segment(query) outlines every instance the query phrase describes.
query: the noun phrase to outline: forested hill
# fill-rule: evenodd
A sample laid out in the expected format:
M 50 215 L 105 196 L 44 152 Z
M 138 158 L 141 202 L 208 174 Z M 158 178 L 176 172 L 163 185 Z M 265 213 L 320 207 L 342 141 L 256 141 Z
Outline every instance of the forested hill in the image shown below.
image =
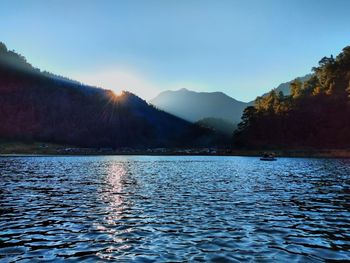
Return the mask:
M 299 79 L 290 84 L 291 93 L 286 96 L 282 93 L 278 93 L 274 90 L 265 96 L 257 98 L 254 105 L 245 109 L 239 128 L 234 137 L 236 145 L 243 147 L 262 148 L 345 148 L 350 147 L 350 100 L 349 96 L 350 88 L 350 46 L 348 46 L 336 57 L 325 57 L 321 59 L 318 66 L 313 68 L 314 75 L 308 80 L 302 83 Z
M 82 146 L 105 147 L 117 147 L 122 146 L 143 147 L 178 146 L 200 143 L 199 141 L 206 135 L 206 131 L 167 113 L 160 111 L 149 105 L 145 101 L 130 93 L 125 92 L 120 96 L 116 96 L 110 91 L 84 85 L 66 78 L 41 71 L 31 66 L 23 56 L 8 50 L 4 44 L 0 43 L 0 140 L 21 140 L 51 142 Z

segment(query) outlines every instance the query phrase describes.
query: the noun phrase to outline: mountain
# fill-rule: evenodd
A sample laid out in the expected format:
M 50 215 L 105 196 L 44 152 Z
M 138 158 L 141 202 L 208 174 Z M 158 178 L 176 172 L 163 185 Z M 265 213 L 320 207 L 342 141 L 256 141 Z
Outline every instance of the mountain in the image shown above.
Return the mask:
M 254 100 L 247 103 L 239 101 L 221 92 L 195 92 L 184 88 L 176 91 L 164 91 L 150 101 L 151 104 L 160 109 L 191 122 L 200 122 L 201 125 L 207 123 L 211 128 L 215 128 L 222 131 L 222 127 L 233 127 L 241 121 L 241 117 L 245 108 L 254 104 Z M 300 77 L 288 82 L 282 83 L 274 89 L 277 93 L 281 91 L 285 95 L 290 95 L 290 85 L 294 80 L 298 80 L 304 82 L 311 78 L 313 74 L 307 74 L 307 75 Z M 261 96 L 265 96 L 269 93 L 266 93 Z
M 290 84 L 291 90 L 290 95 L 279 94 L 274 90 L 264 96 L 257 98 L 254 105 L 246 108 L 242 117 L 242 121 L 239 125 L 234 137 L 235 142 L 237 146 L 254 148 L 256 149 L 267 148 L 292 149 L 290 148 L 303 149 L 307 148 L 320 149 L 342 149 L 350 147 L 350 123 L 349 119 L 350 113 L 350 46 L 347 46 L 335 59 L 333 56 L 322 58 L 317 66 L 312 69 L 314 73 L 309 79 L 304 82 L 297 79 Z
M 297 80 L 298 81 L 303 82 L 301 83 L 305 82 L 310 79 L 313 75 L 314 74 L 307 74 L 301 77 L 298 77 L 290 81 L 279 84 L 276 88 L 274 88 L 268 92 L 258 97 L 264 97 L 268 95 L 271 91 L 275 91 L 278 95 L 279 92 L 281 92 L 286 96 L 290 95 L 291 91 L 290 90 L 290 84 Z M 253 101 L 249 102 L 249 104 L 248 106 L 254 105 L 255 101 L 254 99 Z
M 237 127 L 233 122 L 228 121 L 224 119 L 214 118 L 209 118 L 211 117 L 207 118 L 204 118 L 196 122 L 199 126 L 214 130 L 215 131 L 221 133 L 222 135 L 231 137 L 232 136 L 234 131 Z
M 160 109 L 191 122 L 195 122 L 205 118 L 215 118 L 224 119 L 231 122 L 239 122 L 244 109 L 248 104 L 234 99 L 221 92 L 196 92 L 185 89 L 181 89 L 176 91 L 165 91 L 161 93 L 149 102 L 159 109 Z
M 282 83 L 272 90 L 275 90 L 278 94 L 278 92 L 282 92 L 285 95 L 290 95 L 290 84 L 296 80 L 303 82 L 304 82 L 310 79 L 313 75 L 314 74 L 307 74 L 307 75 L 300 77 L 298 77 L 293 80 L 283 83 Z M 269 93 L 266 93 L 262 95 L 264 96 L 268 94 Z
M 111 91 L 85 85 L 69 79 L 46 72 L 43 72 L 29 64 L 24 57 L 13 51 L 8 50 L 4 44 L 0 42 L 0 139 L 50 142 L 74 145 L 85 147 L 163 147 L 190 145 L 198 143 L 202 140 L 207 140 L 208 132 L 188 122 L 163 111 L 158 110 L 140 98 L 128 92 L 124 92 L 121 96 L 117 96 Z

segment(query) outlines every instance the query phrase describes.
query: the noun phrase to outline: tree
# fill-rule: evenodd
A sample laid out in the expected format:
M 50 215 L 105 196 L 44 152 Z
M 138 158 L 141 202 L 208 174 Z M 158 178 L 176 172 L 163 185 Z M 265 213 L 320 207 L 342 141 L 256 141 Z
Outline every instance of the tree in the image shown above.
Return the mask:
M 246 108 L 245 108 L 243 112 L 242 118 L 242 122 L 238 124 L 238 130 L 242 130 L 248 127 L 253 123 L 255 118 L 257 114 L 257 111 L 255 107 L 254 106 L 250 106 Z
M 290 84 L 291 96 L 294 100 L 295 99 L 301 96 L 302 95 L 302 91 L 303 83 L 299 80 L 295 80 Z
M 283 94 L 277 94 L 274 90 L 263 97 L 258 97 L 255 102 L 255 106 L 247 108 L 243 115 L 239 133 L 235 135 L 235 139 L 242 145 L 249 145 L 252 147 L 262 147 L 266 146 L 283 147 L 296 147 L 337 148 L 350 147 L 350 120 L 348 116 L 350 115 L 350 46 L 344 48 L 342 52 L 335 58 L 332 56 L 328 57 L 324 57 L 319 61 L 318 66 L 313 68 L 314 74 L 309 80 L 302 82 L 296 79 L 290 84 L 291 96 L 283 96 Z

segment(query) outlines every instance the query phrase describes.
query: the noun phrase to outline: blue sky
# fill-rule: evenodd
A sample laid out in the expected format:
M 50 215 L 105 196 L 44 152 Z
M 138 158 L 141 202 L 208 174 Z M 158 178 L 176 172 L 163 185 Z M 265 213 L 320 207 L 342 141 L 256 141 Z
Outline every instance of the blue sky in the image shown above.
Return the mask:
M 118 91 L 129 90 L 149 100 L 162 90 L 185 88 L 201 91 L 222 91 L 235 98 L 245 101 L 251 100 L 281 83 L 309 73 L 311 68 L 325 55 L 338 54 L 342 48 L 350 44 L 350 1 L 344 0 L 283 0 L 220 0 L 216 1 L 166 0 L 142 0 L 110 1 L 68 0 L 32 1 L 0 0 L 0 38 L 8 47 L 24 55 L 34 66 L 87 83 Z

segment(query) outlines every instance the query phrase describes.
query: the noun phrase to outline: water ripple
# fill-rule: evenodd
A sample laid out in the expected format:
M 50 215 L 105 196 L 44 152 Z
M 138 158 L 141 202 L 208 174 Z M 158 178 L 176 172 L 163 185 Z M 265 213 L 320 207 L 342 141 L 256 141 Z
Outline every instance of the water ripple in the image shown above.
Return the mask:
M 350 261 L 350 160 L 302 159 L 281 159 L 272 163 L 260 162 L 257 158 L 239 157 L 136 157 L 14 157 L 0 158 L 0 261 L 8 262 L 23 261 L 74 261 L 163 262 L 204 261 L 215 262 L 281 262 L 300 261 L 305 262 Z

